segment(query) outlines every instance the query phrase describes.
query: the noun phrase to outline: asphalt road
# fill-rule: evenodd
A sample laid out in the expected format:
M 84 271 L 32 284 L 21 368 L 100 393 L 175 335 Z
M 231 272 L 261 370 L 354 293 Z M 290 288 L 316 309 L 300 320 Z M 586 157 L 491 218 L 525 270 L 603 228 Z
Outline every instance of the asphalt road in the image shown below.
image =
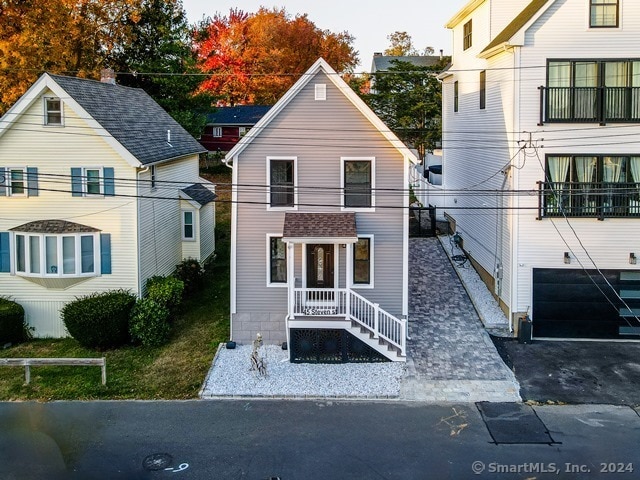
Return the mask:
M 350 479 L 552 479 L 640 478 L 640 415 L 630 407 L 589 405 L 522 407 L 531 419 L 537 417 L 547 429 L 552 442 L 545 444 L 496 444 L 476 404 L 436 405 L 397 403 L 358 402 L 237 400 L 229 401 L 0 403 L 0 478 L 4 480 L 131 479 Z M 524 427 L 523 421 L 507 408 L 499 423 L 517 432 Z M 520 432 L 519 441 L 528 436 Z

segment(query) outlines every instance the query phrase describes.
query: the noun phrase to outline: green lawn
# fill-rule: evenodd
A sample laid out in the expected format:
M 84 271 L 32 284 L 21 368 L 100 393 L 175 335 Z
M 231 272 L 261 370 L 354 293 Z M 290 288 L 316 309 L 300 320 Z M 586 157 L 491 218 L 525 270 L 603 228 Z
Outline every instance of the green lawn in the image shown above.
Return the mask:
M 228 189 L 220 186 L 217 191 L 220 200 L 216 206 L 216 259 L 207 270 L 205 288 L 193 298 L 186 300 L 173 328 L 172 340 L 164 347 L 152 348 L 130 346 L 102 352 L 83 348 L 74 339 L 38 339 L 0 351 L 0 357 L 106 357 L 107 386 L 101 385 L 101 369 L 95 366 L 45 367 L 31 367 L 31 384 L 24 385 L 24 367 L 0 367 L 0 400 L 38 400 L 43 401 L 69 399 L 179 399 L 196 398 L 219 343 L 229 339 L 229 275 L 230 209 Z M 215 183 L 227 184 L 231 182 L 230 169 L 217 167 L 201 173 Z

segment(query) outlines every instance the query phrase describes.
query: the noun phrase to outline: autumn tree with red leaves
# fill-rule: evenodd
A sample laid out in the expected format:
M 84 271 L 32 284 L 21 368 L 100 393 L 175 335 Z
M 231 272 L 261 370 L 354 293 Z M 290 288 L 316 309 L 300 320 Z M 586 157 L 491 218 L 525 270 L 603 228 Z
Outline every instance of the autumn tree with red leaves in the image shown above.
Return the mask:
M 337 72 L 351 72 L 358 62 L 357 52 L 353 48 L 353 37 L 347 32 L 335 33 L 320 29 L 305 15 L 290 16 L 284 8 L 262 9 L 251 15 L 237 9 L 232 9 L 227 16 L 218 15 L 201 25 L 195 36 L 197 52 L 201 71 L 211 75 L 200 86 L 201 90 L 210 92 L 228 105 L 241 104 L 274 104 L 318 58 L 323 57 Z

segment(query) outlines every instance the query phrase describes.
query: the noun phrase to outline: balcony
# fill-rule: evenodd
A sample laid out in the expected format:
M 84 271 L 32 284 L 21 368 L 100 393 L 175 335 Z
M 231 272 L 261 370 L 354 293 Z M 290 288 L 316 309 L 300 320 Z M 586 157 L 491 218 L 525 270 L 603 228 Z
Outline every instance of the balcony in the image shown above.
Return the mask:
M 538 219 L 545 217 L 588 217 L 601 219 L 608 218 L 625 217 L 640 218 L 640 183 L 601 183 L 555 182 L 538 182 L 539 190 L 539 214 Z
M 598 123 L 603 125 L 607 123 L 640 123 L 640 87 L 548 87 L 540 86 L 540 125 L 547 123 Z

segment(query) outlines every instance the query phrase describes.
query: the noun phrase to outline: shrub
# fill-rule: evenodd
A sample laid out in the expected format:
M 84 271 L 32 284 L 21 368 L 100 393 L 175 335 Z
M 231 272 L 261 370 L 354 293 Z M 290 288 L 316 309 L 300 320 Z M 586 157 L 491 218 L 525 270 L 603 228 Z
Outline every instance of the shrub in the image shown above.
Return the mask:
M 202 287 L 204 278 L 204 269 L 198 260 L 191 258 L 189 258 L 184 260 L 176 266 L 176 270 L 174 276 L 184 283 L 184 296 L 190 296 L 197 292 Z
M 168 341 L 170 332 L 170 328 L 169 319 L 170 313 L 168 308 L 150 298 L 145 298 L 138 301 L 132 311 L 129 328 L 130 334 L 133 340 L 140 343 L 145 346 L 149 346 L 153 347 L 162 345 Z
M 175 277 L 167 277 L 155 276 L 148 279 L 146 283 L 146 290 L 147 298 L 167 307 L 171 314 L 175 313 L 181 303 L 184 290 L 184 282 Z
M 9 343 L 16 343 L 24 341 L 30 338 L 30 331 L 25 321 L 24 309 L 20 304 L 5 298 L 0 298 L 0 344 Z
M 75 300 L 65 305 L 62 310 L 63 321 L 70 335 L 82 345 L 88 348 L 104 349 L 123 345 L 129 341 L 129 318 L 136 301 L 135 295 L 128 291 L 121 289 L 102 293 L 95 293 Z

